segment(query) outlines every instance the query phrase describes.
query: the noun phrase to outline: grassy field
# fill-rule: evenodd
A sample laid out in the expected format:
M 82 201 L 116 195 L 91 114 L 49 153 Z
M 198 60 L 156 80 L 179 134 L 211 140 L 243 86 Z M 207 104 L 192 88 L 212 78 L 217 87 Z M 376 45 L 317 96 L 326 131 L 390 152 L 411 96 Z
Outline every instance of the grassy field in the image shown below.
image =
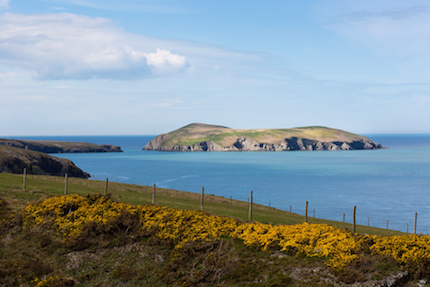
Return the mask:
M 200 194 L 156 188 L 155 205 L 147 204 L 152 202 L 153 187 L 108 182 L 108 196 L 100 196 L 105 192 L 106 182 L 75 178 L 68 178 L 68 196 L 63 196 L 65 189 L 65 178 L 59 177 L 27 175 L 25 189 L 22 175 L 0 173 L 0 286 L 240 286 L 389 286 L 393 282 L 399 286 L 424 286 L 430 277 L 430 238 L 420 235 L 388 236 L 384 235 L 404 235 L 400 232 L 357 225 L 357 233 L 348 232 L 352 224 L 309 218 L 307 222 L 316 224 L 303 224 L 304 216 L 254 204 L 253 223 L 248 223 L 248 203 L 205 194 L 205 212 L 200 212 Z
M 0 173 L 0 196 L 14 204 L 12 209 L 19 210 L 28 204 L 51 195 L 63 195 L 65 187 L 65 179 L 61 177 L 28 175 L 27 174 L 26 187 L 23 191 L 23 176 L 14 174 Z M 219 215 L 228 216 L 246 221 L 248 220 L 249 206 L 247 202 L 240 201 L 212 195 L 206 193 L 205 198 L 204 209 L 214 215 Z M 114 200 L 126 202 L 135 205 L 152 202 L 153 187 L 111 182 L 108 182 L 108 191 Z M 185 209 L 195 210 L 200 209 L 200 194 L 166 189 L 156 188 L 156 192 L 155 203 L 160 206 L 164 206 Z M 252 219 L 257 222 L 273 224 L 295 224 L 304 222 L 305 219 L 303 215 L 296 214 L 262 205 L 254 204 Z M 73 193 L 83 195 L 101 193 L 105 193 L 106 182 L 75 178 L 68 178 L 68 194 Z M 358 225 L 356 225 L 356 232 L 363 234 L 384 235 L 398 235 L 403 234 L 402 232 Z M 345 228 L 352 229 L 352 224 L 315 218 L 308 216 L 308 223 L 323 223 L 332 225 L 339 228 Z

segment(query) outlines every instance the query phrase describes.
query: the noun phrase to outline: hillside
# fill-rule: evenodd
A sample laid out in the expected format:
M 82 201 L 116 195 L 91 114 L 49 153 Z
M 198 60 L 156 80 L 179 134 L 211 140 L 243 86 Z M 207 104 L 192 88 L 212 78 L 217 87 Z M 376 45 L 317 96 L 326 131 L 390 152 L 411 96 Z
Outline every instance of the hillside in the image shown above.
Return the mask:
M 104 182 L 73 179 L 71 185 L 79 194 L 70 194 L 63 196 L 51 196 L 62 194 L 63 178 L 32 176 L 28 191 L 16 187 L 22 178 L 16 175 L 0 174 L 0 286 L 340 286 L 425 286 L 430 273 L 429 256 L 429 235 L 401 235 L 379 236 L 351 232 L 344 228 L 337 228 L 327 224 L 310 224 L 301 222 L 297 224 L 263 224 L 258 222 L 248 222 L 195 209 L 200 206 L 198 198 L 194 203 L 195 208 L 185 209 L 172 208 L 158 202 L 168 200 L 172 203 L 188 202 L 187 193 L 170 190 L 160 190 L 157 194 L 158 205 L 148 204 L 151 200 L 152 188 L 148 187 L 120 184 L 109 185 L 113 195 L 102 196 L 93 193 L 103 189 Z M 219 207 L 239 209 L 239 206 L 220 202 Z M 276 211 L 265 207 L 265 214 Z M 127 203 L 126 198 L 134 200 L 135 204 Z M 288 217 L 289 213 L 284 211 L 282 218 Z
M 26 168 L 28 174 L 49 175 L 64 176 L 65 173 L 72 177 L 88 178 L 90 175 L 84 172 L 76 166 L 70 160 L 54 157 L 44 153 L 30 150 L 26 150 L 26 149 L 0 145 L 0 172 L 17 173 L 23 173 L 23 169 Z
M 101 152 L 122 152 L 121 147 L 106 144 L 100 145 L 89 143 L 72 142 L 52 141 L 29 140 L 9 139 L 0 139 L 0 145 L 10 146 L 14 147 L 21 148 L 47 153 L 78 153 Z
M 159 135 L 149 142 L 143 150 L 173 151 L 275 151 L 318 150 L 346 150 L 369 149 L 379 149 L 383 147 L 363 136 L 336 129 L 318 126 L 283 129 L 232 129 L 228 127 L 195 123 L 181 128 L 166 134 Z

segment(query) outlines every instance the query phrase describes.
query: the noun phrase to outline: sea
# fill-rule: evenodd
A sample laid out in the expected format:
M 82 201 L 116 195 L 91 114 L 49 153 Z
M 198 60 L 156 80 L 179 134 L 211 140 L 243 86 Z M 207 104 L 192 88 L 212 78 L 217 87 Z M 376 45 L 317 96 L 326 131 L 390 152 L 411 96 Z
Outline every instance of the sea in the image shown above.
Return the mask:
M 141 149 L 155 136 L 148 135 L 138 136 L 32 136 L 13 137 L 22 139 L 85 142 L 119 145 L 124 152 L 117 153 L 54 154 L 54 156 L 70 159 L 80 168 L 91 175 L 90 179 L 150 186 L 154 184 L 159 187 L 199 193 L 205 187 L 205 193 L 240 200 L 249 201 L 250 191 L 253 191 L 253 202 L 304 215 L 306 202 L 308 202 L 308 216 L 332 220 L 341 221 L 352 222 L 353 209 L 356 205 L 356 218 L 358 224 L 413 233 L 415 213 L 417 217 L 416 233 L 430 234 L 430 134 L 368 134 L 367 137 L 388 148 L 377 150 L 333 151 L 246 152 L 171 152 L 145 151 Z

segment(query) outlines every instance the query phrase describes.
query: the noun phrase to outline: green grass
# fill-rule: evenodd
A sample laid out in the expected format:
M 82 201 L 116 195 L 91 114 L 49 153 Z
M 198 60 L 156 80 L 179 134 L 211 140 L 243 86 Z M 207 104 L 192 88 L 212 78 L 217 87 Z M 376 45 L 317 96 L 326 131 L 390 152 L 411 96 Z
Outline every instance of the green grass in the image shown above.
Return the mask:
M 26 205 L 43 198 L 54 195 L 63 195 L 65 188 L 65 179 L 62 177 L 27 175 L 27 180 L 26 189 L 23 191 L 23 175 L 0 173 L 0 196 L 11 203 L 11 208 L 17 211 L 21 209 Z M 230 216 L 244 221 L 248 221 L 248 203 L 245 202 L 207 194 L 205 194 L 205 200 L 204 204 L 205 210 L 215 215 Z M 153 187 L 119 183 L 109 181 L 108 190 L 114 200 L 121 201 L 136 205 L 152 202 Z M 161 206 L 165 206 L 183 209 L 200 209 L 200 194 L 188 192 L 157 188 L 156 191 L 155 203 Z M 253 204 L 252 220 L 259 222 L 273 224 L 295 224 L 304 222 L 304 216 L 297 214 L 257 204 Z M 83 195 L 105 192 L 105 182 L 78 178 L 68 178 L 68 193 L 73 193 Z M 364 234 L 385 235 L 394 235 L 403 234 L 402 232 L 396 231 L 357 225 L 356 232 Z M 352 224 L 315 218 L 308 216 L 308 223 L 320 223 L 329 224 L 341 228 L 345 228 L 352 229 Z
M 24 221 L 19 212 L 28 204 L 55 195 L 64 195 L 65 179 L 60 177 L 27 175 L 27 189 L 23 189 L 23 175 L 0 173 L 0 198 L 4 200 L 0 205 L 0 286 L 36 286 L 35 280 L 44 280 L 44 286 L 221 286 L 332 286 L 350 286 L 344 284 L 365 282 L 371 279 L 382 280 L 405 269 L 390 258 L 365 253 L 343 270 L 332 270 L 326 266 L 327 258 L 307 257 L 293 252 L 263 251 L 254 246 L 245 246 L 241 240 L 225 237 L 207 242 L 193 241 L 181 248 L 176 248 L 167 240 L 162 240 L 150 233 L 143 233 L 132 224 L 120 225 L 120 221 L 112 223 L 115 228 L 106 230 L 98 229 L 91 225 L 82 231 L 82 236 L 72 244 L 66 244 L 61 236 L 52 228 L 52 224 L 42 224 L 28 228 L 23 228 Z M 114 200 L 127 202 L 132 204 L 151 203 L 153 187 L 109 182 L 109 191 Z M 232 216 L 246 221 L 248 216 L 248 203 L 205 194 L 205 210 L 213 214 Z M 200 194 L 157 188 L 155 201 L 157 205 L 188 209 L 200 209 Z M 291 224 L 304 222 L 303 216 L 260 205 L 255 205 L 253 216 L 254 221 L 276 224 Z M 68 178 L 68 193 L 75 193 L 83 195 L 94 193 L 105 193 L 105 182 L 76 178 Z M 358 226 L 356 230 L 360 233 L 384 235 L 402 233 L 388 230 Z M 351 228 L 351 224 L 309 218 L 309 223 L 326 223 L 341 227 Z M 407 286 L 416 286 L 416 280 L 411 275 Z M 416 269 L 409 274 L 420 274 Z M 423 278 L 428 278 L 428 273 L 422 273 Z M 384 283 L 380 281 L 374 284 Z
M 176 145 L 183 146 L 192 145 L 207 141 L 213 141 L 222 146 L 232 145 L 236 138 L 243 136 L 254 139 L 258 142 L 271 143 L 275 143 L 283 141 L 287 138 L 295 137 L 321 141 L 331 141 L 337 139 L 351 141 L 365 139 L 365 137 L 344 131 L 325 127 L 317 126 L 283 129 L 241 129 L 243 130 L 230 129 L 214 126 L 207 126 L 202 130 L 200 125 L 190 125 L 170 133 L 171 137 L 162 142 L 162 146 L 172 146 Z

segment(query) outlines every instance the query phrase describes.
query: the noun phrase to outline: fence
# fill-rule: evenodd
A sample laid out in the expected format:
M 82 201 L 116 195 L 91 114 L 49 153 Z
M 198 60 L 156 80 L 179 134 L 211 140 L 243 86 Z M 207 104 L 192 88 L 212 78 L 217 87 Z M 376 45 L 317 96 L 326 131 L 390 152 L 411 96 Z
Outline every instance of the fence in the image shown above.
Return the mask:
M 253 214 L 253 208 L 254 204 L 253 197 L 253 191 L 250 191 L 250 196 L 248 200 L 248 220 L 252 222 Z M 357 207 L 354 205 L 352 212 L 352 231 L 356 232 L 357 221 L 356 212 Z M 204 187 L 202 187 L 200 196 L 200 209 L 203 210 L 205 209 L 205 196 Z M 156 200 L 157 188 L 155 183 L 152 188 L 152 198 L 151 203 L 156 205 Z M 64 194 L 67 195 L 68 191 L 68 184 L 69 180 L 67 172 L 64 177 Z M 308 223 L 309 204 L 308 200 L 305 203 L 304 221 Z M 24 167 L 23 174 L 23 189 L 26 190 L 27 186 L 27 171 Z M 413 234 L 417 234 L 417 212 L 415 212 L 413 230 Z M 109 180 L 106 178 L 104 189 L 104 196 L 108 193 L 109 184 Z M 206 195 L 210 202 L 215 196 L 215 195 Z M 342 222 L 346 223 L 345 217 L 347 216 L 344 212 L 342 215 Z M 367 217 L 367 226 L 371 228 L 370 221 L 370 217 Z M 291 204 L 289 207 L 289 213 L 293 214 L 293 207 Z M 386 223 L 386 229 L 389 230 L 389 221 L 387 218 Z M 409 226 L 406 222 L 406 233 L 409 233 Z M 316 211 L 317 210 L 313 209 L 313 218 L 316 218 Z M 168 191 L 164 189 L 165 193 L 164 196 L 168 196 Z M 231 198 L 229 202 L 231 203 L 234 201 L 238 201 Z M 190 193 L 195 199 L 196 193 Z M 271 208 L 271 204 L 269 201 L 268 207 Z M 181 192 L 183 195 L 189 192 Z

